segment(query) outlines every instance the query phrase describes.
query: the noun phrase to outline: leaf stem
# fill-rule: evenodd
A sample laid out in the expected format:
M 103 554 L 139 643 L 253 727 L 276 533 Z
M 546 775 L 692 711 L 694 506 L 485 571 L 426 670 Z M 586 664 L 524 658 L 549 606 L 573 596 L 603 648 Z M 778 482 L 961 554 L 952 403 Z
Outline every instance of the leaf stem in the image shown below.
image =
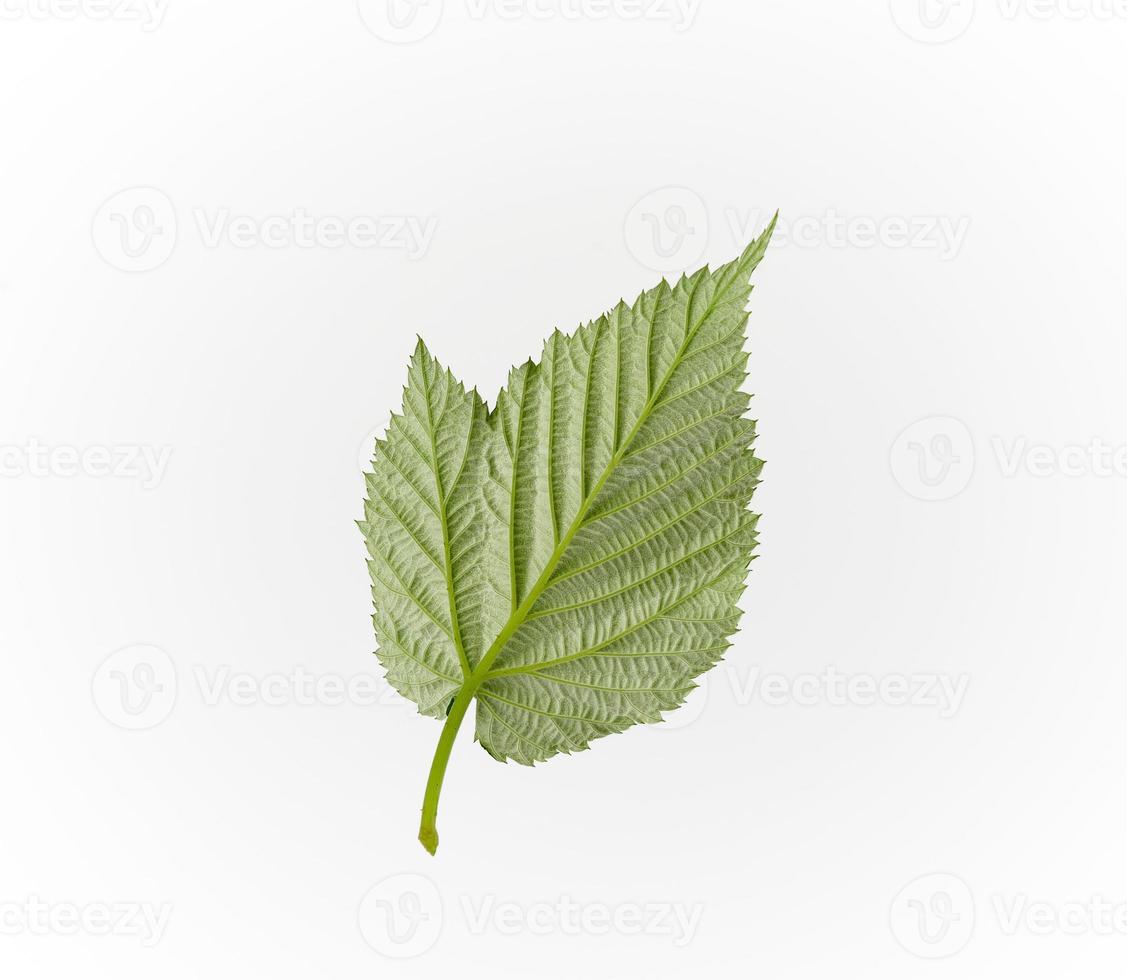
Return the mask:
M 452 703 L 434 755 L 426 786 L 419 835 L 420 842 L 432 856 L 436 853 L 439 838 L 436 827 L 437 808 L 445 773 L 456 735 L 476 692 L 477 685 L 466 682 Z
M 557 545 L 541 574 L 525 599 L 512 614 L 499 635 L 467 678 L 452 703 L 436 749 L 425 790 L 419 839 L 427 851 L 434 856 L 438 845 L 438 836 L 435 823 L 439 798 L 446 769 L 457 732 L 480 686 L 489 675 L 493 662 L 528 615 L 530 610 L 546 587 L 559 561 L 582 524 L 588 508 L 619 459 L 618 454 L 607 467 L 598 483 L 584 502 L 564 537 Z

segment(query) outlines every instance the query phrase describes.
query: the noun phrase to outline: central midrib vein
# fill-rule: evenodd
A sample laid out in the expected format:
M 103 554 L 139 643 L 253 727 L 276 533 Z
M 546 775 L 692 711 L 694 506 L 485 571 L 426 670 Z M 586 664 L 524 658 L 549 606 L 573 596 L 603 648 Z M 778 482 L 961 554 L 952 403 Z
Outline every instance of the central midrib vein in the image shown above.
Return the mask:
M 453 568 L 447 516 L 445 491 L 440 472 L 433 411 L 430 401 L 429 390 L 423 394 L 427 409 L 429 435 L 432 454 L 431 458 L 443 545 L 445 574 L 453 639 L 463 673 L 467 678 L 471 676 L 468 658 L 465 652 L 458 619 L 456 597 L 453 582 Z M 467 436 L 467 454 L 474 424 L 474 419 L 471 408 L 470 426 Z M 449 383 L 447 378 L 447 390 L 443 405 L 443 414 L 450 396 Z M 426 380 L 425 367 L 423 373 Z
M 727 287 L 727 282 L 717 284 L 714 296 L 696 324 L 686 331 L 685 338 L 661 380 L 639 414 L 638 418 L 618 449 L 607 464 L 599 479 L 584 499 L 565 535 L 559 541 L 540 575 L 526 597 L 513 612 L 503 628 L 466 680 L 463 691 L 470 687 L 474 693 L 488 674 L 493 662 L 525 620 L 542 593 L 550 583 L 552 575 L 575 535 L 582 527 L 587 513 L 602 488 L 625 456 L 634 439 L 656 406 L 674 373 L 682 361 L 692 341 L 712 313 L 719 298 Z M 702 274 L 701 279 L 694 285 L 686 301 L 686 318 L 691 310 L 696 291 L 705 278 Z M 652 320 L 656 320 L 660 307 L 655 304 Z

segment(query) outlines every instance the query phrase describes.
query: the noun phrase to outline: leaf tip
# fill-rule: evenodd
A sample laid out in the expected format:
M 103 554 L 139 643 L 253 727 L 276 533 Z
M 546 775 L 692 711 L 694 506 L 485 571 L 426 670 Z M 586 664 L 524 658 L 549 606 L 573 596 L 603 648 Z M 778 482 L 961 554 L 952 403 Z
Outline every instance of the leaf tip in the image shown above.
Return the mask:
M 433 856 L 436 854 L 438 843 L 438 835 L 436 830 L 432 827 L 421 827 L 419 837 L 420 842 L 426 851 Z

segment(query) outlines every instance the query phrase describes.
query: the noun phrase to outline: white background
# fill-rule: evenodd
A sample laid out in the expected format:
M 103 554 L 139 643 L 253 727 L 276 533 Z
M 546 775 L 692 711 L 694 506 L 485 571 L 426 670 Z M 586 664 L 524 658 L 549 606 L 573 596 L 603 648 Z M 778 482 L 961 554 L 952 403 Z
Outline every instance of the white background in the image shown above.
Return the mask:
M 1127 422 L 1123 136 L 1127 10 L 1107 0 L 868 2 L 545 0 L 527 6 L 448 0 L 387 10 L 381 2 L 167 2 L 148 9 L 63 0 L 3 0 L 0 27 L 0 564 L 2 800 L 0 811 L 0 973 L 10 978 L 489 976 L 644 980 L 725 973 L 769 977 L 1121 977 L 1127 944 L 1127 880 L 1123 605 Z M 422 788 L 440 726 L 387 695 L 374 657 L 361 535 L 362 458 L 399 397 L 416 331 L 457 374 L 490 395 L 555 325 L 570 328 L 673 272 L 731 258 L 777 206 L 781 233 L 755 278 L 750 382 L 767 467 L 756 500 L 763 532 L 734 649 L 680 714 L 532 769 L 495 764 L 462 731 L 443 794 L 436 859 L 415 842 Z M 159 937 L 119 921 L 115 905 L 169 912 Z

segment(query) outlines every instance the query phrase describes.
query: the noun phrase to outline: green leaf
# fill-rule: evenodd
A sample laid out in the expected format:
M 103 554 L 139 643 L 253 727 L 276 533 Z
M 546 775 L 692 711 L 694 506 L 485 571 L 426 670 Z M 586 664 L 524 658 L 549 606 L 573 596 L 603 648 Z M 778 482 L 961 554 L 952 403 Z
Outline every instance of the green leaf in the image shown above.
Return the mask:
M 369 551 L 379 657 L 393 686 L 427 715 L 445 720 L 425 794 L 420 840 L 434 854 L 439 791 L 456 733 L 471 704 L 476 702 L 476 738 L 492 757 L 528 764 L 587 748 L 591 740 L 660 718 L 681 704 L 699 675 L 719 661 L 735 631 L 758 518 L 747 510 L 762 464 L 750 450 L 756 431 L 747 411 L 745 338 L 750 279 L 770 240 L 774 222 L 736 261 L 662 284 L 567 335 L 554 332 L 537 360 L 513 369 L 491 412 L 418 342 L 401 410 L 377 445 L 362 525 Z

